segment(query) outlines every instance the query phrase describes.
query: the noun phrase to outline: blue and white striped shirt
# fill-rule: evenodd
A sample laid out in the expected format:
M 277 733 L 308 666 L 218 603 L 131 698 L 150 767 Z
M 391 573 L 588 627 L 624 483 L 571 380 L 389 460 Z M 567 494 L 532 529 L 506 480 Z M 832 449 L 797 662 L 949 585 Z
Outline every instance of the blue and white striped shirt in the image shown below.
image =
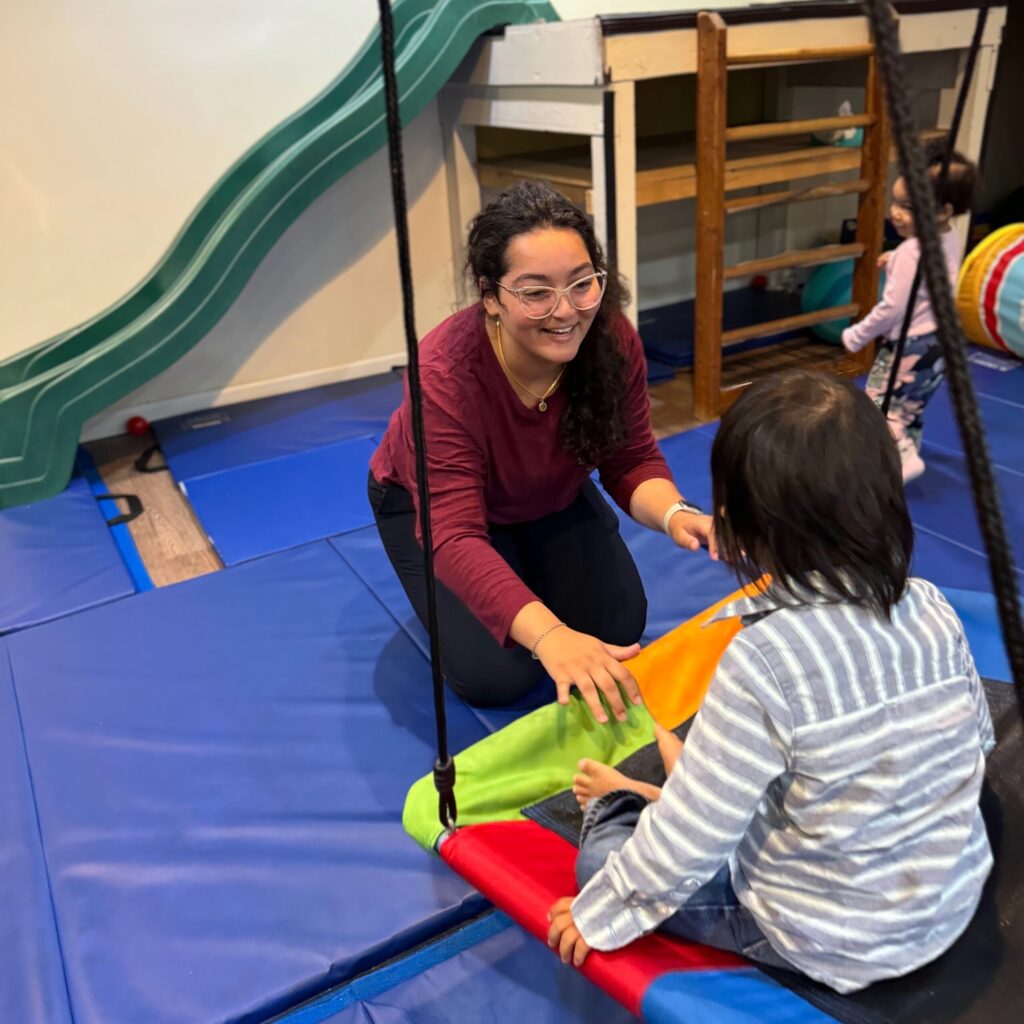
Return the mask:
M 684 905 L 688 897 L 728 862 L 735 892 L 777 952 L 802 972 L 842 992 L 855 991 L 878 979 L 902 975 L 936 958 L 954 942 L 972 918 L 993 859 L 978 803 L 987 754 L 995 742 L 985 695 L 957 615 L 934 585 L 914 578 L 889 621 L 863 608 L 810 597 L 803 604 L 773 593 L 738 600 L 719 612 L 719 617 L 743 615 L 747 624 L 728 647 L 661 797 L 645 809 L 632 837 L 587 884 L 571 906 L 575 922 L 587 943 L 598 950 L 616 949 L 652 930 Z

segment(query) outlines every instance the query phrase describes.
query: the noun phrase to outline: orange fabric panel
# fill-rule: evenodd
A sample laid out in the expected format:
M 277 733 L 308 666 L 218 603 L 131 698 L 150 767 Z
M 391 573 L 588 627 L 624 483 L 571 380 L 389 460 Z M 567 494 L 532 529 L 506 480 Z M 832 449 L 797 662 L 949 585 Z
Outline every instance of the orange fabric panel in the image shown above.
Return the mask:
M 653 718 L 665 728 L 674 728 L 694 715 L 702 701 L 725 649 L 742 627 L 739 617 L 710 623 L 710 619 L 724 606 L 745 595 L 756 593 L 755 586 L 750 586 L 732 594 L 685 622 L 644 649 L 638 656 L 627 663 L 639 685 L 647 708 Z

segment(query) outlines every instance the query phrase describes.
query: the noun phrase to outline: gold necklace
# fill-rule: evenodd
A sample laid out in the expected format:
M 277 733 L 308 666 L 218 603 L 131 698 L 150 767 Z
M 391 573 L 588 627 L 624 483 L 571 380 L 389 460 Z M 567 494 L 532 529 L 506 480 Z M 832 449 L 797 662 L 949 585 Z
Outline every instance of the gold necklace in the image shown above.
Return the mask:
M 547 411 L 548 406 L 546 401 L 556 389 L 567 367 L 563 366 L 552 383 L 543 395 L 538 395 L 519 380 L 510 369 L 503 354 L 501 324 L 500 320 L 495 320 L 499 359 L 504 370 L 511 380 L 527 393 L 539 401 L 537 408 L 542 412 Z

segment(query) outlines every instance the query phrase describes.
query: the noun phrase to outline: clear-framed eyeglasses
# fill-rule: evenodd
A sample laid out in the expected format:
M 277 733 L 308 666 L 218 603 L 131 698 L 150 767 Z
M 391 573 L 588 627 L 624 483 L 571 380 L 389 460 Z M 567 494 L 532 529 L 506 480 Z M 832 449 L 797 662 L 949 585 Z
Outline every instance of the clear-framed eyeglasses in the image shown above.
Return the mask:
M 530 318 L 538 320 L 545 319 L 555 312 L 559 304 L 561 296 L 565 295 L 573 308 L 579 312 L 589 311 L 599 305 L 602 299 L 607 281 L 607 272 L 601 271 L 587 275 L 564 288 L 534 285 L 516 289 L 510 288 L 498 282 L 498 286 L 516 296 L 525 315 Z

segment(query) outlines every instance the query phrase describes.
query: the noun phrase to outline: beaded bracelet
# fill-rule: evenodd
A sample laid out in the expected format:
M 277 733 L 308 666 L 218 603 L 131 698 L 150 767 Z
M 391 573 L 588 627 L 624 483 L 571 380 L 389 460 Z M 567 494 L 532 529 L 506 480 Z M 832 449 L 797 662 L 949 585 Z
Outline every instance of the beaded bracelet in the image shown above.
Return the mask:
M 532 657 L 535 660 L 539 660 L 536 650 L 540 642 L 550 633 L 554 630 L 565 625 L 564 622 L 559 621 L 546 629 L 536 638 L 529 649 Z

